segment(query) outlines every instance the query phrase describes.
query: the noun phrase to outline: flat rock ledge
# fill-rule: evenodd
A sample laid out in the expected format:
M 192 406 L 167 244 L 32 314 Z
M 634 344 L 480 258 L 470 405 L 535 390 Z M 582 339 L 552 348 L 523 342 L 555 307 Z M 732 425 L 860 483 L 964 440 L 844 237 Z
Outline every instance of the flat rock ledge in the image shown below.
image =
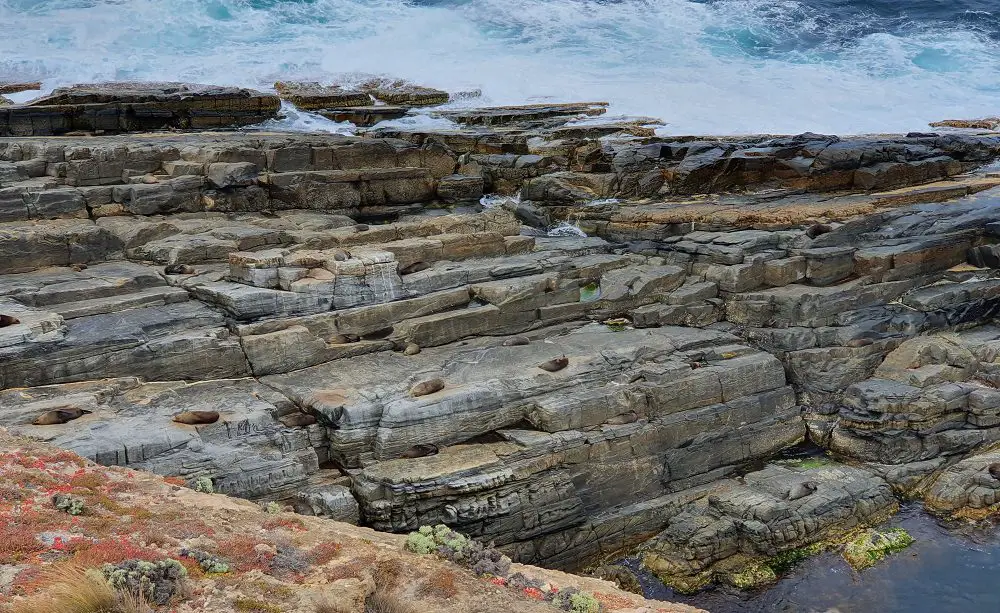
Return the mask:
M 577 569 L 645 544 L 650 566 L 677 582 L 735 581 L 737 565 L 785 554 L 877 520 L 894 508 L 895 496 L 923 496 L 934 509 L 992 508 L 995 491 L 983 476 L 999 437 L 1000 179 L 982 169 L 1000 155 L 1000 135 L 949 132 L 883 136 L 657 137 L 644 119 L 605 118 L 600 103 L 457 110 L 451 130 L 371 129 L 356 136 L 229 132 L 0 137 L 0 414 L 3 424 L 106 464 L 140 468 L 193 481 L 208 478 L 222 492 L 399 533 L 438 522 L 496 544 L 518 561 Z M 147 83 L 141 87 L 78 88 L 17 109 L 44 109 L 189 103 L 249 121 L 279 101 L 250 92 Z M 846 463 L 805 470 L 762 464 L 806 438 Z M 174 421 L 186 410 L 218 416 L 201 424 Z M 32 424 L 45 414 L 81 416 L 66 423 Z M 817 488 L 794 500 L 788 493 L 808 480 Z

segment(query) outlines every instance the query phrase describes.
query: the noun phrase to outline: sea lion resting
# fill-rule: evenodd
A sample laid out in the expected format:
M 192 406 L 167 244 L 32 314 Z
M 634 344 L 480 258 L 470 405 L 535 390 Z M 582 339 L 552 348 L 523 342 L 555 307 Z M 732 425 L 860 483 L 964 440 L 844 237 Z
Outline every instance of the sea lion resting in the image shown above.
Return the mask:
M 278 418 L 278 421 L 287 427 L 302 427 L 315 424 L 317 420 L 315 416 L 304 413 L 294 413 L 282 416 Z
M 563 356 L 549 360 L 538 365 L 539 368 L 548 372 L 557 372 L 567 367 L 569 363 L 569 359 L 564 355 Z
M 399 270 L 399 275 L 406 275 L 422 271 L 430 268 L 430 265 L 424 262 L 415 262 Z
M 220 416 L 217 411 L 186 411 L 173 416 L 173 422 L 189 425 L 193 425 L 212 424 L 219 420 Z
M 992 463 L 987 467 L 988 473 L 989 471 L 990 476 L 997 480 L 1000 480 L 1000 462 L 996 463 Z
M 437 446 L 432 444 L 418 444 L 408 449 L 402 453 L 400 457 L 408 459 L 418 458 L 437 454 L 439 450 Z
M 435 393 L 441 390 L 445 387 L 444 381 L 440 378 L 434 378 L 415 385 L 410 389 L 410 394 L 414 397 L 419 397 Z
M 76 419 L 86 414 L 90 414 L 93 412 L 75 407 L 66 408 L 51 410 L 41 414 L 32 421 L 32 425 L 50 425 L 63 424 Z
M 814 482 L 807 481 L 792 487 L 789 491 L 786 499 L 790 501 L 799 499 L 810 495 L 818 489 L 818 487 Z
M 0 314 L 0 328 L 2 328 L 18 324 L 20 323 L 20 320 L 12 316 Z
M 196 272 L 194 268 L 188 265 L 174 264 L 164 267 L 164 273 L 168 275 L 184 275 L 193 274 Z
M 823 234 L 831 232 L 834 228 L 828 224 L 815 224 L 806 230 L 806 234 L 810 239 L 814 239 L 819 236 Z

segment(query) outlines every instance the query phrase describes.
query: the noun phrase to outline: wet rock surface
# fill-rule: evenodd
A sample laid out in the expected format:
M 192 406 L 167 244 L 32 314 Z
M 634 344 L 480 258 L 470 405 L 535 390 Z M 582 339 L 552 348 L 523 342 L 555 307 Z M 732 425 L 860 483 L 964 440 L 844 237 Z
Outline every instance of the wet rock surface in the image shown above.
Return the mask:
M 1000 154 L 996 135 L 953 133 L 841 138 L 814 134 L 785 137 L 658 137 L 646 119 L 602 118 L 603 104 L 585 103 L 478 109 L 436 109 L 460 126 L 442 130 L 368 129 L 361 136 L 189 132 L 0 139 L 0 315 L 0 417 L 4 423 L 107 464 L 134 466 L 191 480 L 206 476 L 223 492 L 258 500 L 283 500 L 305 513 L 357 521 L 381 530 L 406 531 L 437 522 L 495 543 L 516 559 L 566 568 L 580 567 L 649 540 L 650 564 L 683 581 L 729 580 L 738 561 L 773 556 L 878 520 L 894 508 L 893 494 L 926 495 L 934 509 L 992 508 L 980 454 L 1000 439 L 997 352 L 1000 180 L 979 169 Z M 237 104 L 239 122 L 277 101 L 256 94 L 162 85 L 68 90 L 16 109 L 113 105 Z M 763 464 L 806 437 L 852 463 L 799 471 Z M 89 410 L 68 424 L 32 425 L 43 412 Z M 330 110 L 330 87 L 286 87 Z M 183 424 L 173 418 L 182 411 L 218 412 L 214 423 Z M 411 98 L 380 101 L 406 108 L 418 103 L 416 89 L 401 86 Z M 373 109 L 371 98 L 343 109 Z

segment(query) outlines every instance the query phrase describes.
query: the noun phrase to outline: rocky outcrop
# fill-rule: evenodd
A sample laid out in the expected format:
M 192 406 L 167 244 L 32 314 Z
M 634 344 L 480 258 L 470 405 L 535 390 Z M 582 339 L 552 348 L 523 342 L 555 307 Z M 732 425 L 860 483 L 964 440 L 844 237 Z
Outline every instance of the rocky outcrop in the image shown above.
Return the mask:
M 214 129 L 243 126 L 259 123 L 275 115 L 279 107 L 278 97 L 246 89 L 179 83 L 116 83 L 82 84 L 60 89 L 22 105 L 9 105 L 0 110 L 0 136 L 40 136 L 59 135 L 76 132 L 118 133 L 170 129 Z
M 373 128 L 358 136 L 243 133 L 0 139 L 0 315 L 0 415 L 5 423 L 107 464 L 138 467 L 194 481 L 206 478 L 227 493 L 398 532 L 440 522 L 494 543 L 519 560 L 574 569 L 654 538 L 647 557 L 663 574 L 689 585 L 731 578 L 740 566 L 781 555 L 882 517 L 893 508 L 892 490 L 925 493 L 939 475 L 998 440 L 993 395 L 998 285 L 997 178 L 975 169 L 1000 154 L 997 136 L 954 133 L 842 138 L 812 134 L 791 137 L 657 138 L 646 119 L 603 119 L 604 104 L 583 104 L 434 111 L 464 126 L 431 131 Z M 801 471 L 761 465 L 807 437 L 856 464 Z M 972 500 L 961 478 L 941 480 L 939 499 Z M 32 424 L 41 414 L 78 411 L 68 423 Z M 174 421 L 184 410 L 216 415 L 210 424 Z M 807 481 L 818 487 L 802 497 L 780 496 Z M 337 92 L 299 87 L 292 90 L 319 99 Z

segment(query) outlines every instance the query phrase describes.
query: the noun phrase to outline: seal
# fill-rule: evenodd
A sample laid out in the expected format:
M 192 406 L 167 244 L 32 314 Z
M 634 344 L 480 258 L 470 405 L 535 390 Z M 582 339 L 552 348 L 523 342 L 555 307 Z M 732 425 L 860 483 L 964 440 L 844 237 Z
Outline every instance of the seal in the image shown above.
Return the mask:
M 402 276 L 411 274 L 425 270 L 430 268 L 430 264 L 423 262 L 416 262 L 411 264 L 400 269 L 399 274 Z
M 504 340 L 502 344 L 504 346 L 520 346 L 529 345 L 531 341 L 527 338 L 522 336 L 518 336 L 520 337 L 515 337 Z
M 410 394 L 414 397 L 419 397 L 435 393 L 441 390 L 445 387 L 445 382 L 440 378 L 434 378 L 414 385 L 410 390 Z
M 819 236 L 826 233 L 833 231 L 833 227 L 828 224 L 815 224 L 807 229 L 805 233 L 810 239 L 814 239 Z
M 340 262 L 350 259 L 350 254 L 346 250 L 340 249 L 333 249 L 333 260 Z
M 810 495 L 818 489 L 818 487 L 814 482 L 806 481 L 791 488 L 788 493 L 786 499 L 790 501 L 799 499 Z
M 561 357 L 552 359 L 537 365 L 539 368 L 548 372 L 557 372 L 567 367 L 569 363 L 569 359 L 564 355 Z
M 2 328 L 18 324 L 20 323 L 20 320 L 10 315 L 0 314 L 0 328 Z
M 365 224 L 355 224 L 354 229 L 358 232 L 364 232 L 369 230 L 369 225 Z
M 89 267 L 85 264 L 74 264 L 69 267 L 76 272 L 80 272 L 88 268 Z
M 999 481 L 1000 481 L 1000 462 L 995 463 L 991 463 L 987 468 L 988 472 L 989 472 L 990 476 Z
M 613 425 L 621 425 L 633 423 L 638 420 L 638 414 L 634 411 L 629 411 L 607 420 L 606 424 Z
M 279 417 L 278 421 L 287 427 L 303 427 L 315 424 L 317 420 L 315 416 L 304 413 L 294 413 Z
M 86 410 L 75 407 L 66 408 L 51 410 L 41 414 L 32 421 L 32 425 L 50 425 L 63 424 L 76 419 L 86 414 L 91 414 L 91 411 Z
M 861 347 L 868 346 L 874 343 L 874 339 L 866 337 L 862 338 L 852 339 L 846 342 L 844 346 L 851 348 L 857 348 Z
M 185 411 L 173 416 L 173 422 L 189 425 L 197 425 L 214 423 L 219 420 L 220 416 L 217 411 Z
M 335 344 L 346 344 L 358 342 L 361 339 L 358 336 L 349 334 L 337 334 L 330 339 L 330 343 Z
M 164 274 L 169 275 L 184 275 L 195 274 L 195 269 L 189 265 L 175 264 L 164 267 Z
M 409 356 L 415 355 L 419 354 L 421 350 L 420 346 L 415 343 L 408 343 L 403 352 L 404 355 Z
M 403 458 L 410 459 L 436 455 L 439 451 L 438 446 L 431 444 L 418 444 L 408 449 L 402 453 L 400 457 Z

